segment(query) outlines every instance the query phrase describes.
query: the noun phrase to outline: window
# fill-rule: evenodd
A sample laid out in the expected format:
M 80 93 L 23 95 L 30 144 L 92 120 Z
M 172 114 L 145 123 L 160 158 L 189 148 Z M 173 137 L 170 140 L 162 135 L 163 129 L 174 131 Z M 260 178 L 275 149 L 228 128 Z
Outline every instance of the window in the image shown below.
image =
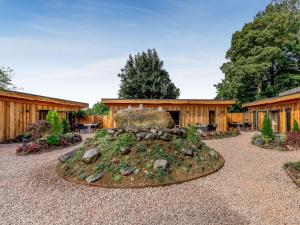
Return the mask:
M 46 120 L 46 117 L 49 111 L 50 110 L 39 110 L 39 120 Z

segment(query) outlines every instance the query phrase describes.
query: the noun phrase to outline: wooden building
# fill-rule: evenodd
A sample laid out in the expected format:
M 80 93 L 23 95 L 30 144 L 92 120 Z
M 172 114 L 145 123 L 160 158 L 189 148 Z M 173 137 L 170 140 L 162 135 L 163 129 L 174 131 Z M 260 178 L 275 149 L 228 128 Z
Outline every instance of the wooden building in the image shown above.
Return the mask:
M 272 122 L 272 127 L 274 132 L 283 133 L 291 130 L 294 119 L 300 124 L 300 92 L 296 91 L 295 93 L 291 92 L 285 92 L 280 94 L 280 96 L 257 101 L 243 104 L 243 107 L 248 109 L 253 128 L 257 130 L 261 130 L 264 116 L 268 115 Z
M 118 110 L 124 109 L 130 107 L 139 107 L 140 104 L 142 104 L 144 108 L 156 108 L 156 109 L 160 107 L 169 112 L 174 120 L 177 126 L 182 127 L 186 127 L 193 124 L 208 125 L 215 125 L 218 132 L 219 131 L 227 131 L 228 128 L 227 115 L 228 108 L 235 104 L 235 100 L 212 100 L 190 99 L 172 99 L 168 100 L 164 99 L 102 99 L 102 102 L 107 105 L 110 109 L 110 118 L 109 127 L 113 127 L 115 126 L 113 118 Z
M 0 90 L 0 142 L 8 139 L 12 139 L 19 135 L 23 133 L 28 125 L 33 122 L 40 120 L 44 120 L 49 110 L 55 110 L 59 112 L 60 118 L 67 118 L 70 122 L 73 118 L 71 112 L 77 111 L 80 109 L 88 107 L 88 103 L 84 103 L 42 96 L 13 91 L 6 91 Z

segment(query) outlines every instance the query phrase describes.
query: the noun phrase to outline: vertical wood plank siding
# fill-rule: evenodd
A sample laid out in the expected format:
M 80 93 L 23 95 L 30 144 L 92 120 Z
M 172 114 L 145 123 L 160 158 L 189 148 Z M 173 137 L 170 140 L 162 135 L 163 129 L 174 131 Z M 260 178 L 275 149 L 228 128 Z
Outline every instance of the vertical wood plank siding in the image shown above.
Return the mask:
M 279 130 L 277 130 L 281 133 L 285 133 L 287 131 L 286 122 L 286 111 L 288 108 L 291 112 L 291 117 L 290 126 L 291 128 L 294 120 L 296 120 L 300 125 L 300 98 L 299 100 L 289 101 L 277 103 L 260 105 L 254 106 L 249 106 L 248 109 L 252 123 L 254 123 L 253 112 L 257 112 L 258 116 L 258 130 L 261 130 L 263 122 L 264 115 L 273 111 L 278 111 L 279 113 Z
M 212 104 L 212 105 L 206 104 L 208 105 L 200 104 L 191 105 L 171 104 L 157 104 L 143 104 L 143 108 L 151 108 L 156 109 L 160 107 L 167 111 L 180 111 L 181 115 L 180 122 L 182 127 L 186 127 L 189 125 L 200 124 L 207 125 L 209 122 L 209 111 L 215 111 L 216 115 L 217 131 L 228 131 L 227 114 L 227 109 L 228 105 Z M 123 109 L 128 108 L 129 104 L 132 107 L 137 107 L 140 105 L 136 103 L 131 104 L 121 103 L 123 104 L 117 103 L 104 103 L 109 106 L 110 110 L 110 114 L 105 118 L 110 121 L 102 126 L 106 128 L 111 128 L 115 127 L 115 123 L 113 118 L 115 117 L 115 113 L 119 110 Z
M 85 103 L 78 103 L 65 100 L 61 100 L 38 96 L 33 95 L 7 91 L 0 91 L 0 142 L 8 139 L 12 139 L 22 134 L 30 123 L 38 121 L 39 117 L 39 110 L 57 110 L 61 119 L 66 117 L 68 112 L 77 111 L 82 108 L 89 106 Z M 28 100 L 23 96 L 28 96 Z M 13 97 L 8 96 L 10 93 Z M 35 102 L 34 98 L 38 98 Z M 19 94 L 21 97 L 17 98 Z M 43 99 L 43 101 L 40 100 Z

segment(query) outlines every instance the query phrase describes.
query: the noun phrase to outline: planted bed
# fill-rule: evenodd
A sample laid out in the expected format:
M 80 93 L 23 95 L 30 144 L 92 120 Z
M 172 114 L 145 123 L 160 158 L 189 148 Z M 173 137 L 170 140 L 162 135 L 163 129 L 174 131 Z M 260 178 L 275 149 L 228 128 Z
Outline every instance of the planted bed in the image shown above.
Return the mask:
M 57 166 L 57 171 L 60 176 L 69 181 L 81 184 L 103 187 L 113 187 L 118 188 L 141 187 L 167 185 L 192 180 L 212 173 L 220 169 L 224 163 L 223 157 L 217 152 L 207 146 L 201 141 L 195 128 L 192 127 L 187 130 L 177 128 L 167 129 L 102 129 L 97 131 L 94 138 L 86 140 L 84 146 L 64 155 L 59 158 L 59 162 Z

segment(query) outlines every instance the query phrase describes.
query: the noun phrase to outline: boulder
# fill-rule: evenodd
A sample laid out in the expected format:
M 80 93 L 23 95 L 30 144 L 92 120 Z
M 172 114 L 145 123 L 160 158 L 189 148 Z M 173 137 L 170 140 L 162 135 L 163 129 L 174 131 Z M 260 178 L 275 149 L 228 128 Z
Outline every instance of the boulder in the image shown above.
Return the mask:
M 98 180 L 104 176 L 104 174 L 102 173 L 98 173 L 91 175 L 86 178 L 86 182 L 88 183 L 92 183 Z
M 76 152 L 78 150 L 76 149 L 73 150 L 65 154 L 58 157 L 58 160 L 63 163 L 70 159 Z
M 82 161 L 88 164 L 91 163 L 95 162 L 99 157 L 100 155 L 100 151 L 98 149 L 94 148 L 92 149 L 91 149 L 85 152 L 82 158 Z
M 170 141 L 174 138 L 173 137 L 170 133 L 165 133 L 161 135 L 160 138 L 161 139 L 165 141 Z
M 122 176 L 127 176 L 131 174 L 135 171 L 135 168 L 131 167 L 125 167 L 127 168 L 122 168 L 121 167 L 120 172 Z
M 166 170 L 168 166 L 168 161 L 164 159 L 159 159 L 155 161 L 153 167 L 153 168 L 155 171 L 160 168 L 164 170 Z
M 145 137 L 144 140 L 155 140 L 156 138 L 156 134 L 152 133 L 148 133 Z
M 140 108 L 131 108 L 127 109 L 121 110 L 117 112 L 115 117 L 116 125 L 117 128 L 130 129 L 144 129 L 153 128 L 157 129 L 170 128 L 174 127 L 175 123 L 171 116 L 168 112 L 161 110 L 146 109 Z

